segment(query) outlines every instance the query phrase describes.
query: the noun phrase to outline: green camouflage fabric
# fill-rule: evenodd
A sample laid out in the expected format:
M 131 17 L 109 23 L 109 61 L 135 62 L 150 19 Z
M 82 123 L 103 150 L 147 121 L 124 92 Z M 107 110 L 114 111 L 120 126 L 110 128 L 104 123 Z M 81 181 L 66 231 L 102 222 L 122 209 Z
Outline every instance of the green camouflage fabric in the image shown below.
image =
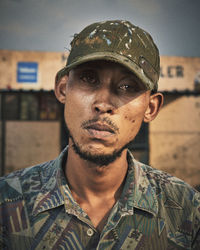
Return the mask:
M 200 249 L 200 194 L 182 181 L 164 172 L 154 169 L 135 160 L 129 151 L 127 157 L 129 167 L 123 190 L 120 198 L 113 208 L 104 228 L 100 234 L 93 226 L 88 216 L 75 201 L 72 196 L 62 169 L 62 166 L 65 162 L 67 155 L 67 147 L 57 159 L 35 166 L 14 172 L 0 179 L 0 249 L 19 250 L 42 249 L 139 249 L 153 250 L 192 249 Z
M 146 87 L 148 89 L 156 91 L 157 89 L 157 83 L 159 78 L 160 68 L 160 58 L 158 49 L 149 33 L 127 21 L 123 20 L 110 20 L 101 22 L 94 23 L 88 26 L 79 33 L 75 35 L 71 43 L 71 49 L 68 57 L 66 66 L 57 73 L 56 81 L 59 81 L 61 77 L 67 73 L 73 68 L 85 62 L 97 60 L 106 60 L 116 62 L 124 66 L 136 75 Z

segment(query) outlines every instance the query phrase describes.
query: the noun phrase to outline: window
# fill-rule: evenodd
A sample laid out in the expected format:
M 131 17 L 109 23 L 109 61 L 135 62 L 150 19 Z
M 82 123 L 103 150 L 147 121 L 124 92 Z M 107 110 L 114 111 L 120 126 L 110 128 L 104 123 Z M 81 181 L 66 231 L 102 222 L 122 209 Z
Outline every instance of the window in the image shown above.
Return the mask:
M 4 115 L 4 119 L 7 120 L 17 120 L 19 117 L 19 113 L 18 96 L 16 94 L 12 93 L 10 94 L 3 94 L 5 95 L 3 99 L 2 105 L 2 109 L 3 109 L 2 115 Z
M 19 99 L 20 99 L 19 103 L 20 107 L 19 106 L 20 113 L 19 111 L 20 116 L 20 120 L 38 120 L 38 112 L 39 114 L 38 107 L 39 109 L 38 97 L 37 95 L 26 93 L 22 93 L 24 94 L 21 94 Z
M 5 120 L 30 120 L 34 121 L 35 120 L 59 120 L 60 118 L 60 106 L 53 93 L 54 92 L 34 92 L 28 91 L 30 92 L 7 92 L 0 94 L 5 98 L 2 98 L 2 112 Z
M 40 112 L 39 116 L 40 120 L 55 120 L 59 119 L 60 114 L 60 110 L 55 96 L 47 95 L 43 95 L 42 98 L 40 96 L 40 109 L 39 107 Z
M 132 152 L 135 158 L 140 161 L 146 164 L 148 164 L 149 160 L 149 150 L 148 133 L 149 135 L 148 128 L 148 123 L 144 123 L 144 121 L 142 124 L 139 132 L 132 143 L 129 148 Z

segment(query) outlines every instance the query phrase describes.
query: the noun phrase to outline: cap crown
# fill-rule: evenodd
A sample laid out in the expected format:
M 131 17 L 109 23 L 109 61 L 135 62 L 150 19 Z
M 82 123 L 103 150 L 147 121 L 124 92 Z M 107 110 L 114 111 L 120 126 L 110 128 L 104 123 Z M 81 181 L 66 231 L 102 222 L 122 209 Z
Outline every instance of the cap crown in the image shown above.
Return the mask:
M 84 62 L 101 59 L 114 61 L 123 65 L 133 71 L 146 86 L 149 89 L 157 89 L 157 82 L 159 78 L 160 68 L 160 63 L 159 52 L 150 35 L 142 29 L 133 25 L 130 22 L 121 20 L 115 20 L 109 21 L 95 23 L 88 26 L 75 36 L 71 43 L 71 50 L 67 62 L 66 69 L 68 70 Z

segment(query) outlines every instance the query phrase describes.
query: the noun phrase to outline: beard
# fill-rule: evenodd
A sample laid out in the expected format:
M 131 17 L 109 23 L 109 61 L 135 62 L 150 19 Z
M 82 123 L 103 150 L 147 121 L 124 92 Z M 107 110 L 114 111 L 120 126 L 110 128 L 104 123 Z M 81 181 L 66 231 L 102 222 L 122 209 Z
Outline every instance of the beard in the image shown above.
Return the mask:
M 70 132 L 66 124 L 66 128 L 68 132 L 69 138 L 71 138 L 72 142 L 72 146 L 75 153 L 79 155 L 80 157 L 81 158 L 92 163 L 93 163 L 98 166 L 103 167 L 101 166 L 106 166 L 113 162 L 118 158 L 119 158 L 124 150 L 129 148 L 132 144 L 133 140 L 131 140 L 126 144 L 118 150 L 114 150 L 113 153 L 109 154 L 92 154 L 92 153 L 88 151 L 82 150 L 81 146 L 77 143 Z

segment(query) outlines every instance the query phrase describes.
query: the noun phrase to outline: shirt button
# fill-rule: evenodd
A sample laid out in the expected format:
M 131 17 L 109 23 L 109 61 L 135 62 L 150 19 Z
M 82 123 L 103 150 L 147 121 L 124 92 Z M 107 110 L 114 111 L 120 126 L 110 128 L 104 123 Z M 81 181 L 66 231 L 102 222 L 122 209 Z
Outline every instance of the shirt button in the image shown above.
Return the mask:
M 87 235 L 91 237 L 94 233 L 94 232 L 90 227 L 87 231 Z

